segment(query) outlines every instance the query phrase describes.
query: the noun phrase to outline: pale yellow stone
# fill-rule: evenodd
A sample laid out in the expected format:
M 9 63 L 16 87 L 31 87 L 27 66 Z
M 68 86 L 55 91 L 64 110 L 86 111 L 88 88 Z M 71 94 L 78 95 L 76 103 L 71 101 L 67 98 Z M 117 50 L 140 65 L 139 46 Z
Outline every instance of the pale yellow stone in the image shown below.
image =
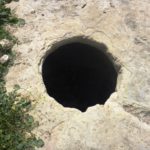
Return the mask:
M 15 9 L 17 16 L 26 20 L 25 26 L 16 29 L 15 35 L 19 40 L 19 44 L 15 45 L 13 49 L 17 55 L 14 65 L 9 71 L 6 77 L 6 86 L 8 90 L 12 89 L 14 84 L 19 84 L 21 88 L 20 92 L 25 95 L 29 95 L 36 100 L 36 104 L 32 113 L 41 124 L 34 132 L 45 141 L 45 146 L 41 150 L 150 150 L 150 5 L 149 0 L 142 1 L 138 0 L 65 0 L 21 0 L 18 2 L 13 2 L 8 6 Z M 108 53 L 112 54 L 116 62 L 122 67 L 118 77 L 116 92 L 111 95 L 104 106 L 98 105 L 88 108 L 86 112 L 82 113 L 78 110 L 69 108 L 64 108 L 53 99 L 47 95 L 42 79 L 41 72 L 41 65 L 46 53 L 51 50 L 52 45 L 56 43 L 76 36 L 81 36 L 95 41 L 100 43 L 104 43 L 108 48 Z

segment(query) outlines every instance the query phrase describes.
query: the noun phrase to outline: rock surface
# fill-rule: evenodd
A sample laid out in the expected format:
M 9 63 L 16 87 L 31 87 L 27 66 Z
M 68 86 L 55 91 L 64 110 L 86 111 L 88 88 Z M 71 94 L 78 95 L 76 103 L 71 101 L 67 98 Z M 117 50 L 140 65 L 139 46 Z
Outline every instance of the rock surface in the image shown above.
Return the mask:
M 0 45 L 5 48 L 9 48 L 14 44 L 12 42 L 6 39 L 2 39 L 4 40 L 0 40 Z
M 26 20 L 25 26 L 12 30 L 14 35 L 19 39 L 19 44 L 13 48 L 17 55 L 14 65 L 9 71 L 6 77 L 6 85 L 8 90 L 11 90 L 15 84 L 19 84 L 21 88 L 20 92 L 26 95 L 30 95 L 35 100 L 35 107 L 32 113 L 39 122 L 40 120 L 40 125 L 34 132 L 45 141 L 45 145 L 41 150 L 150 150 L 150 5 L 149 0 L 98 0 L 47 0 L 21 0 L 18 2 L 13 2 L 8 6 L 15 10 L 19 17 Z M 68 108 L 64 108 L 53 99 L 47 95 L 42 79 L 41 72 L 41 66 L 47 52 L 50 52 L 52 45 L 63 40 L 78 36 L 90 39 L 105 44 L 108 48 L 108 53 L 114 56 L 116 63 L 121 66 L 121 70 L 119 74 L 116 92 L 112 94 L 104 105 L 97 105 L 89 108 L 83 113 L 75 109 Z
M 0 63 L 2 64 L 6 63 L 9 59 L 9 56 L 5 54 L 6 55 L 1 56 L 0 59 Z

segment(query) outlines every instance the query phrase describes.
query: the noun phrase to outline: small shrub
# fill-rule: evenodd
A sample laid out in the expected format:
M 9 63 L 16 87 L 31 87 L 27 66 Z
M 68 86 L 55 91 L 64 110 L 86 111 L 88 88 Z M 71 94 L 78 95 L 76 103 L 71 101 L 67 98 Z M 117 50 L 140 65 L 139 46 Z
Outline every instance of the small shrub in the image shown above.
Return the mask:
M 7 72 L 9 67 L 13 64 L 14 55 L 11 50 L 12 46 L 6 48 L 1 45 L 0 46 L 0 57 L 4 54 L 6 54 L 10 56 L 10 60 L 3 64 L 0 64 L 0 150 L 35 150 L 36 147 L 41 147 L 45 144 L 43 142 L 40 138 L 36 138 L 34 134 L 32 132 L 33 129 L 38 126 L 38 122 L 34 121 L 34 119 L 29 113 L 32 107 L 31 105 L 31 101 L 27 98 L 22 97 L 21 95 L 17 94 L 17 91 L 20 87 L 17 85 L 15 86 L 13 91 L 9 93 L 8 94 L 5 87 L 5 83 L 4 76 L 5 76 Z M 10 9 L 5 7 L 5 4 L 11 2 L 11 0 L 0 0 L 0 40 L 5 39 L 11 40 L 11 41 L 15 42 L 14 38 L 9 32 L 5 30 L 5 25 L 10 24 L 17 24 L 21 23 L 21 25 L 24 24 L 24 20 L 20 19 L 15 18 L 17 17 L 12 16 Z

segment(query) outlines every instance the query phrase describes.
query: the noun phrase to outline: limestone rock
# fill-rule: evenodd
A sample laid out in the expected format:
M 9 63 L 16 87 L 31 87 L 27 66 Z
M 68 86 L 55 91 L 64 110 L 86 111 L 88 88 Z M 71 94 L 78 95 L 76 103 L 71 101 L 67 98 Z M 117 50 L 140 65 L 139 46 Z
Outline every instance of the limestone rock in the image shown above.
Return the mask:
M 0 45 L 4 48 L 9 48 L 14 44 L 12 42 L 6 39 L 2 39 L 4 40 L 0 40 Z
M 9 71 L 6 77 L 6 85 L 8 90 L 12 89 L 14 84 L 19 84 L 21 87 L 20 91 L 22 94 L 29 95 L 36 100 L 36 106 L 32 113 L 41 124 L 34 132 L 45 141 L 45 145 L 41 150 L 150 150 L 150 8 L 149 0 L 140 1 L 136 0 L 75 0 L 21 0 L 18 2 L 13 2 L 8 6 L 16 11 L 18 17 L 25 19 L 26 23 L 23 27 L 17 28 L 14 34 L 19 40 L 19 44 L 14 46 L 13 50 L 15 51 L 17 56 L 14 65 Z M 104 105 L 97 105 L 90 107 L 83 113 L 76 109 L 70 108 L 65 108 L 54 99 L 48 96 L 42 80 L 41 70 L 41 66 L 46 54 L 51 51 L 51 47 L 59 42 L 73 37 L 80 37 L 90 39 L 97 42 L 105 44 L 108 48 L 108 52 L 114 57 L 114 61 L 121 66 L 118 78 L 116 90 L 110 97 Z
M 9 59 L 9 56 L 7 55 L 2 55 L 4 56 L 0 57 L 0 63 L 2 64 L 6 63 Z

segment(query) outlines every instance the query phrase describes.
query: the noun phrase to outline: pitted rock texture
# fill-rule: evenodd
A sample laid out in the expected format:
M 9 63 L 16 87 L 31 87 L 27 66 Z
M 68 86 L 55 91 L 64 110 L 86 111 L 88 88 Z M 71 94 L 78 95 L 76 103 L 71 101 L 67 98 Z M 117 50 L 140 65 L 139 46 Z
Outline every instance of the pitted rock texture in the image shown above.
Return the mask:
M 8 90 L 11 90 L 15 84 L 19 84 L 21 88 L 20 92 L 35 99 L 35 107 L 32 113 L 39 122 L 40 120 L 40 126 L 34 132 L 45 141 L 45 145 L 41 150 L 150 150 L 150 8 L 149 0 L 131 0 L 133 1 L 125 0 L 65 0 L 21 0 L 18 2 L 14 2 L 9 5 L 16 13 L 18 17 L 25 19 L 26 23 L 24 26 L 16 29 L 11 29 L 12 33 L 18 38 L 19 42 L 13 49 L 16 53 L 16 59 L 14 65 L 9 71 L 6 77 L 6 86 Z M 104 105 L 98 105 L 88 108 L 86 112 L 82 114 L 78 109 L 65 108 L 56 102 L 53 98 L 48 96 L 42 80 L 41 71 L 41 66 L 46 54 L 51 51 L 51 47 L 58 42 L 74 37 L 80 37 L 90 39 L 99 43 L 103 43 L 108 47 L 108 51 L 114 58 L 115 63 L 121 66 L 118 78 L 116 92 L 112 94 Z

